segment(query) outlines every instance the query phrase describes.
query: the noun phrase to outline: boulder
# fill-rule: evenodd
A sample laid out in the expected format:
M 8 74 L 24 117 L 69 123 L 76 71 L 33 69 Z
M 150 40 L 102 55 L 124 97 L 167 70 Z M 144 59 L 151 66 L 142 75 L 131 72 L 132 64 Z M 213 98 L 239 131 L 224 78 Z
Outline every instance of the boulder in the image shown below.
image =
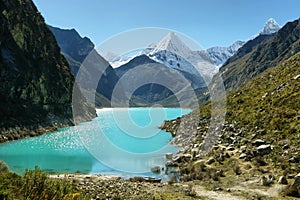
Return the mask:
M 266 131 L 264 130 L 258 130 L 256 133 L 260 135 L 265 135 L 266 133 Z
M 191 152 L 194 158 L 199 152 L 199 149 L 197 148 L 193 148 L 191 151 Z
M 274 176 L 270 174 L 271 175 L 263 176 L 261 178 L 261 182 L 263 186 L 269 186 L 274 182 L 275 178 Z
M 225 149 L 228 151 L 233 151 L 234 149 L 234 147 L 230 146 Z
M 239 159 L 245 159 L 247 156 L 247 154 L 243 153 L 239 156 Z
M 151 172 L 158 174 L 162 171 L 161 170 L 160 166 L 155 166 L 151 168 Z
M 166 153 L 165 157 L 166 155 L 166 159 L 171 160 L 173 157 L 173 153 Z
M 178 164 L 171 161 L 167 161 L 165 164 L 166 167 L 178 167 Z
M 289 144 L 286 144 L 282 147 L 284 150 L 289 149 Z
M 172 161 L 178 163 L 187 162 L 191 160 L 192 156 L 191 154 L 179 154 L 174 157 Z
M 219 146 L 215 145 L 212 147 L 212 150 L 218 150 L 219 148 Z
M 245 153 L 247 148 L 247 146 L 241 146 L 240 148 L 240 152 Z
M 266 143 L 264 140 L 258 139 L 253 142 L 251 143 L 255 146 L 257 146 L 257 147 L 262 145 Z
M 280 176 L 278 182 L 280 184 L 282 184 L 287 185 L 288 183 L 288 182 L 285 176 Z
M 261 145 L 258 147 L 257 148 L 257 153 L 262 156 L 268 154 L 272 151 L 271 145 L 267 144 L 269 145 Z
M 298 163 L 299 161 L 300 160 L 296 157 L 295 156 L 291 157 L 288 161 L 291 163 Z
M 215 159 L 212 157 L 207 160 L 207 164 L 211 164 L 215 162 Z
M 293 185 L 296 186 L 300 186 L 300 173 L 298 174 L 294 177 L 294 181 Z

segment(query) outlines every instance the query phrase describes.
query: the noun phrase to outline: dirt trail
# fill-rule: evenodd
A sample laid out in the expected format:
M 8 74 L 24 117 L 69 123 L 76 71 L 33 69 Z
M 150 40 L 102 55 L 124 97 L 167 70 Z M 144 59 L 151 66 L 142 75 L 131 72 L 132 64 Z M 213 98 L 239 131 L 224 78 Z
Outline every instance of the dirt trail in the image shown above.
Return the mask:
M 219 191 L 210 191 L 206 190 L 203 186 L 197 185 L 193 187 L 194 190 L 198 196 L 203 197 L 206 199 L 213 200 L 247 200 L 246 198 L 241 196 L 237 196 L 227 193 Z

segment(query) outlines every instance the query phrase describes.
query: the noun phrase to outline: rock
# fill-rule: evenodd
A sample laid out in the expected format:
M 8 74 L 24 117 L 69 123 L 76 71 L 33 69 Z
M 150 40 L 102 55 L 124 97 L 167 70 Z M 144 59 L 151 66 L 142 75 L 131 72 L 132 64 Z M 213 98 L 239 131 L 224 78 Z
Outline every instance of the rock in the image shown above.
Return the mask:
M 251 139 L 255 139 L 253 138 L 257 137 L 257 134 L 255 133 L 251 135 Z
M 266 133 L 266 131 L 264 130 L 258 130 L 256 133 L 260 135 L 265 135 Z
M 291 79 L 294 80 L 300 79 L 300 74 L 296 75 L 296 76 Z
M 294 181 L 293 185 L 298 186 L 300 186 L 300 173 L 298 174 L 294 177 Z
M 253 142 L 251 143 L 256 146 L 260 146 L 266 143 L 264 140 L 258 139 Z
M 214 191 L 222 191 L 223 189 L 219 187 L 217 187 L 212 190 Z
M 154 173 L 158 174 L 162 171 L 161 170 L 160 166 L 155 166 L 151 168 L 151 171 Z
M 171 161 L 167 161 L 165 164 L 166 167 L 178 167 L 178 164 Z
M 269 145 L 261 145 L 258 147 L 257 148 L 257 153 L 262 156 L 268 154 L 272 151 L 271 145 L 267 144 Z
M 274 182 L 275 178 L 274 176 L 270 174 L 271 175 L 263 176 L 261 178 L 261 182 L 263 186 L 269 186 Z
M 247 154 L 243 153 L 239 156 L 239 159 L 245 159 L 247 156 Z
M 296 157 L 295 156 L 291 157 L 288 161 L 291 163 L 298 163 L 299 161 L 300 160 Z
M 241 146 L 240 148 L 240 152 L 245 153 L 247 148 L 247 146 Z
M 268 174 L 270 175 L 267 175 L 268 180 L 272 181 L 272 183 L 275 179 L 275 178 L 272 174 Z
M 233 151 L 234 149 L 234 147 L 230 146 L 225 149 L 228 151 Z
M 294 174 L 288 174 L 287 177 L 288 179 L 292 179 L 296 177 L 295 176 Z
M 199 152 L 199 149 L 197 148 L 193 148 L 191 151 L 191 152 L 194 158 Z
M 225 156 L 222 154 L 221 154 L 217 157 L 217 161 L 222 162 L 225 160 Z
M 278 182 L 280 184 L 284 184 L 284 185 L 288 184 L 288 182 L 285 176 L 280 176 Z
M 207 164 L 211 164 L 215 162 L 215 159 L 212 157 L 207 160 Z
M 212 147 L 212 150 L 216 150 L 219 149 L 219 146 L 216 145 Z
M 166 155 L 166 159 L 171 160 L 173 157 L 173 153 L 166 153 L 165 157 Z
M 223 170 L 221 169 L 222 170 L 218 170 L 216 173 L 217 176 L 220 177 L 225 177 Z
M 289 145 L 287 144 L 286 144 L 282 147 L 284 150 L 289 149 Z
M 180 154 L 176 155 L 175 159 L 174 157 L 172 161 L 178 163 L 187 162 L 191 160 L 192 156 L 191 154 Z
M 227 152 L 225 155 L 225 158 L 230 158 L 231 157 Z

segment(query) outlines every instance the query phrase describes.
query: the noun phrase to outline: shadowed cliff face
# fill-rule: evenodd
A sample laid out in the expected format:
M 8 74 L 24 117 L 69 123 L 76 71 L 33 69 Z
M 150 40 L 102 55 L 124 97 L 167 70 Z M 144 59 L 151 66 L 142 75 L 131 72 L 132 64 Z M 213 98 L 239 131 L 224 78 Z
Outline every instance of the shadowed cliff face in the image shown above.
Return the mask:
M 98 84 L 94 89 L 95 97 L 92 99 L 87 98 L 89 102 L 93 102 L 98 107 L 111 107 L 111 98 L 113 90 L 119 79 L 114 70 L 104 58 L 98 54 L 96 50 L 94 50 L 94 44 L 86 37 L 82 38 L 79 34 L 75 29 L 62 29 L 50 26 L 49 27 L 54 35 L 61 50 L 66 59 L 69 64 L 72 73 L 76 77 L 80 69 L 81 71 L 80 75 L 84 78 L 86 82 L 90 82 L 92 78 L 94 79 L 98 79 L 92 71 L 103 71 L 103 73 L 95 73 L 101 77 Z M 83 83 L 85 86 L 81 85 L 82 89 L 87 90 L 91 89 L 90 85 Z M 92 59 L 93 63 L 88 64 L 88 66 L 82 66 L 82 64 L 86 64 L 91 61 Z
M 74 78 L 64 57 L 60 54 L 60 50 L 53 35 L 45 24 L 43 18 L 34 5 L 31 0 L 1 0 L 0 9 L 0 74 L 0 128 L 2 135 L 10 128 L 21 127 L 34 131 L 40 130 L 44 127 L 50 126 L 59 127 L 73 124 L 72 105 L 72 94 L 74 82 Z M 81 94 L 79 101 L 82 106 L 82 120 L 88 120 L 95 116 L 95 112 L 86 102 Z M 26 132 L 19 137 L 27 137 Z M 12 136 L 9 140 L 14 139 L 19 139 Z

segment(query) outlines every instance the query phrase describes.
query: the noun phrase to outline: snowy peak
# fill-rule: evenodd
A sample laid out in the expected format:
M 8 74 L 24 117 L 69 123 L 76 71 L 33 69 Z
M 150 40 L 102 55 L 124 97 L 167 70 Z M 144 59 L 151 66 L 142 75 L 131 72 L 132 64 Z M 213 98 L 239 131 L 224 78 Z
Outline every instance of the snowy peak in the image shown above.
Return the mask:
M 213 61 L 215 65 L 220 66 L 225 63 L 227 59 L 231 57 L 239 48 L 243 46 L 246 42 L 242 41 L 237 41 L 228 47 L 214 47 L 207 49 L 207 53 L 208 53 L 210 57 Z
M 183 43 L 179 37 L 173 32 L 171 32 L 167 34 L 162 40 L 155 44 L 153 44 L 150 46 L 148 47 L 153 48 L 153 51 L 151 52 L 157 52 L 165 50 L 170 52 L 175 53 L 179 55 L 186 55 L 186 54 L 191 52 L 191 49 Z
M 237 40 L 239 41 L 237 41 L 228 47 L 228 51 L 233 54 L 241 47 L 247 42 L 243 41 Z
M 263 29 L 260 33 L 262 35 L 267 35 L 272 34 L 277 32 L 281 27 L 275 20 L 276 19 L 270 18 L 265 24 L 264 28 Z

